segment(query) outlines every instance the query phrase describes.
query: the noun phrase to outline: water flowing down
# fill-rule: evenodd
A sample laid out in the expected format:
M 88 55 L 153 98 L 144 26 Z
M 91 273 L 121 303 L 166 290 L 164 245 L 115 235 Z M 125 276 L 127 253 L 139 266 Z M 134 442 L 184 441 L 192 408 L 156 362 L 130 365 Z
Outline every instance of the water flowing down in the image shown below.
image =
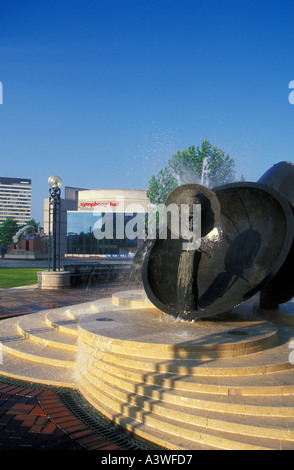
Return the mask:
M 203 160 L 202 169 L 201 179 L 201 183 L 200 184 L 206 187 L 209 187 L 209 166 L 208 159 L 206 156 Z
M 181 255 L 179 263 L 178 274 L 177 297 L 177 307 L 179 314 L 188 312 L 197 308 L 196 303 L 194 292 L 194 251 L 184 251 Z

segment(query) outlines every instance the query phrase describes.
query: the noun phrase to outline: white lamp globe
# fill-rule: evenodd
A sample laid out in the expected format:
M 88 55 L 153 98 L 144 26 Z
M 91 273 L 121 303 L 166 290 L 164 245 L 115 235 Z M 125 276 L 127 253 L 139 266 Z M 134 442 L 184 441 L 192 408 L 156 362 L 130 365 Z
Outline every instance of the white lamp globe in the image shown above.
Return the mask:
M 56 187 L 60 188 L 62 185 L 62 180 L 59 176 L 55 175 L 48 177 L 48 183 L 51 188 L 56 188 Z

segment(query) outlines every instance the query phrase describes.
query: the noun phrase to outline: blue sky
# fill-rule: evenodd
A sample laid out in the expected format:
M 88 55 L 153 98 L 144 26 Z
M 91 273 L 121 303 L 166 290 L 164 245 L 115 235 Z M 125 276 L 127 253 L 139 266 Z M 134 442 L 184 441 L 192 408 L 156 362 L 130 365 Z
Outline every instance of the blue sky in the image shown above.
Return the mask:
M 43 223 L 43 200 L 48 194 L 48 177 L 52 174 L 61 175 L 65 185 L 89 188 L 118 188 L 147 189 L 149 179 L 166 165 L 168 159 L 178 150 L 200 145 L 205 138 L 235 159 L 237 175 L 243 174 L 246 180 L 255 181 L 273 164 L 282 160 L 293 161 L 294 106 L 289 103 L 289 84 L 294 78 L 294 1 L 234 0 L 49 0 L 2 2 L 0 12 L 0 80 L 3 86 L 3 102 L 0 106 L 0 140 L 1 176 L 32 178 L 32 216 Z

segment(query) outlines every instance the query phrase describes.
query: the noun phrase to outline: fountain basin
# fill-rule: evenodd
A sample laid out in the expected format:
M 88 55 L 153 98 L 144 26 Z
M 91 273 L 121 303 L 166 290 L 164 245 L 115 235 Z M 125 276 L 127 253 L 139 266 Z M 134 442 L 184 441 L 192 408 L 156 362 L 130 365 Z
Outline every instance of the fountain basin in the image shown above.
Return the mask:
M 85 315 L 79 320 L 78 329 L 79 346 L 82 350 L 82 354 L 89 356 L 85 362 L 90 363 L 106 352 L 139 358 L 156 358 L 160 361 L 181 359 L 196 360 L 208 360 L 218 357 L 235 357 L 253 353 L 273 346 L 277 341 L 277 327 L 266 321 L 254 321 L 244 322 L 241 316 L 235 313 L 236 321 L 218 322 L 201 321 L 192 323 L 176 320 L 154 308 L 142 309 L 143 308 L 126 309 L 120 308 L 119 310 L 105 311 L 100 315 L 95 314 Z M 82 360 L 83 374 L 86 363 Z

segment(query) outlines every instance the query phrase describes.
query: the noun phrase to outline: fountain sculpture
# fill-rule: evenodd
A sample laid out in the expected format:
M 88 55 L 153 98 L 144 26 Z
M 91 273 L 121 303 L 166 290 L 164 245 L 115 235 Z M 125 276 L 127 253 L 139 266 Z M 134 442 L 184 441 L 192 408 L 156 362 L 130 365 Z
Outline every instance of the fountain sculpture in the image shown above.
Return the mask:
M 177 188 L 167 197 L 166 205 L 173 203 L 180 205 L 184 202 L 192 204 L 200 201 L 203 209 L 201 215 L 201 244 L 198 250 L 183 251 L 181 238 L 173 239 L 170 232 L 166 239 L 156 239 L 138 254 L 141 258 L 143 286 L 151 302 L 164 312 L 187 320 L 202 318 L 227 311 L 261 291 L 261 306 L 276 308 L 278 304 L 291 299 L 294 294 L 292 279 L 289 273 L 293 269 L 294 247 L 292 247 L 294 233 L 293 212 L 294 188 L 292 184 L 294 165 L 286 161 L 272 167 L 257 183 L 235 183 L 215 188 L 211 191 L 201 185 L 186 184 Z
M 3 355 L 0 375 L 15 379 L 74 389 L 104 417 L 152 447 L 174 450 L 200 450 L 223 449 L 229 450 L 294 449 L 294 350 L 294 304 L 291 300 L 294 294 L 293 280 L 294 258 L 294 164 L 280 161 L 263 175 L 258 182 L 240 182 L 209 189 L 202 184 L 183 184 L 170 193 L 165 205 L 178 207 L 179 219 L 183 219 L 182 204 L 189 207 L 201 204 L 201 212 L 186 212 L 193 228 L 196 216 L 202 221 L 197 244 L 183 243 L 187 233 L 181 229 L 175 238 L 172 219 L 167 219 L 166 236 L 161 238 L 159 229 L 155 239 L 147 239 L 135 255 L 133 274 L 142 286 L 122 287 L 109 298 L 0 321 L 0 343 Z

